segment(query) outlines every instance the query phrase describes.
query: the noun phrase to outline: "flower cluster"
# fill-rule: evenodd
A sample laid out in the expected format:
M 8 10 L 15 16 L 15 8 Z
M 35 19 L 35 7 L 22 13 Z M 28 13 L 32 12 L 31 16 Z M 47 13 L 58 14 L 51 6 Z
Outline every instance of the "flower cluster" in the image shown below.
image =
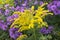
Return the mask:
M 46 0 L 48 1 L 44 0 L 0 0 L 0 40 L 60 40 L 60 34 L 59 34 L 60 32 L 59 27 L 60 29 L 59 25 L 60 27 L 60 0 L 48 0 L 50 1 Z M 1 34 L 3 30 L 3 32 L 5 33 Z M 7 33 L 7 37 L 6 35 Z M 56 20 L 57 19 L 59 20 Z M 51 25 L 53 26 L 50 26 Z
M 41 28 L 43 26 L 48 26 L 46 22 L 43 21 L 43 17 L 44 17 L 49 14 L 51 14 L 46 12 L 50 12 L 48 10 L 44 10 L 44 8 L 41 8 L 45 5 L 47 4 L 45 2 L 43 5 L 39 6 L 37 10 L 34 10 L 34 6 L 31 7 L 31 9 L 25 9 L 24 12 L 21 12 L 17 11 L 19 12 L 14 12 L 13 15 L 15 14 L 19 15 L 18 16 L 17 20 L 16 18 L 15 21 L 12 23 L 11 28 L 13 27 L 14 28 L 19 28 L 18 32 L 20 32 L 31 29 L 32 28 L 33 30 L 36 26 L 36 28 Z
M 23 34 L 19 32 L 18 33 L 18 28 L 11 28 L 10 30 L 9 28 L 9 33 L 12 39 L 13 38 L 15 39 L 19 36 Z
M 51 26 L 50 25 L 47 29 L 46 27 L 41 28 L 40 32 L 44 34 L 48 34 L 52 32 L 53 31 L 53 27 Z
M 50 3 L 49 3 L 47 7 L 48 7 L 49 11 L 53 12 L 55 15 L 59 15 L 60 13 L 60 1 L 54 1 Z
M 44 24 L 45 22 L 43 22 L 43 19 L 42 19 L 45 15 L 47 15 L 47 12 L 49 12 L 48 10 L 44 10 L 44 8 L 42 8 L 43 5 L 41 7 L 38 8 L 38 10 L 35 11 L 34 9 L 34 6 L 32 6 L 31 10 L 26 10 L 24 12 L 14 12 L 14 14 L 18 14 L 20 16 L 17 19 L 16 18 L 12 25 L 11 25 L 11 27 L 15 25 L 18 25 L 23 27 L 20 27 L 20 30 L 26 30 L 31 28 L 34 28 L 34 24 L 38 24 L 40 26 L 41 23 L 41 25 Z M 42 11 L 43 9 L 44 11 Z M 31 12 L 30 11 L 31 11 Z M 41 11 L 41 12 L 40 11 Z M 44 13 L 44 14 L 43 13 Z M 19 22 L 18 22 L 19 21 Z
M 0 27 L 1 29 L 6 30 L 8 27 L 6 23 L 2 20 L 0 20 Z

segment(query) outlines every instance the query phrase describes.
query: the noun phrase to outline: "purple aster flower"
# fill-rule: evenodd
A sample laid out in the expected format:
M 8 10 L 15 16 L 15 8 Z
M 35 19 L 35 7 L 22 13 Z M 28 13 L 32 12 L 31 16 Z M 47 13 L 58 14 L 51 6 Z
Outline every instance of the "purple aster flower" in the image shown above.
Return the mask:
M 24 0 L 24 4 L 23 2 L 22 5 L 24 7 L 26 7 L 28 3 L 28 0 Z
M 42 5 L 43 3 L 43 1 L 39 1 L 41 2 L 38 4 Z
M 18 6 L 14 9 L 17 11 L 24 12 L 24 9 L 25 7 Z
M 7 21 L 14 21 L 15 18 L 18 18 L 18 14 L 14 14 L 14 15 L 7 17 Z
M 2 20 L 0 20 L 0 28 L 3 30 L 7 30 L 8 27 L 6 23 Z
M 15 5 L 18 5 L 18 0 L 14 0 Z
M 20 32 L 18 32 L 18 28 L 10 28 L 9 30 L 9 34 L 11 38 L 15 39 L 19 36 L 23 34 Z
M 48 30 L 52 31 L 54 29 L 52 28 L 54 27 L 50 26 L 49 25 Z
M 8 25 L 9 25 L 13 22 L 8 21 L 4 22 Z
M 56 10 L 57 6 L 56 8 L 56 5 L 53 5 L 49 8 L 53 11 Z
M 57 7 L 60 7 L 60 0 L 57 4 Z
M 46 34 L 46 32 L 47 32 L 45 27 L 41 28 L 40 32 L 44 34 Z
M 25 3 L 23 4 L 21 5 L 25 7 L 26 7 L 26 3 Z
M 24 12 L 24 7 L 20 7 L 20 12 Z
M 53 31 L 53 27 L 51 26 L 50 25 L 47 29 L 46 27 L 41 28 L 40 32 L 43 34 L 48 34 L 52 32 Z
M 38 1 L 36 0 L 34 3 L 34 5 L 38 4 Z
M 60 4 L 59 6 L 60 2 L 60 1 L 54 1 L 52 2 L 47 5 L 48 9 L 49 11 L 50 9 L 50 13 L 52 11 L 55 15 L 59 15 L 60 13 Z
M 15 15 L 11 15 L 13 16 L 11 17 L 18 18 L 18 14 L 13 14 Z
M 9 7 L 13 12 L 15 9 L 13 5 L 12 7 Z
M 7 16 L 7 21 L 12 21 L 13 18 L 10 16 L 8 18 Z
M 8 28 L 6 24 L 0 24 L 1 28 L 1 29 L 6 30 L 8 29 L 6 28 Z
M 4 10 L 3 12 L 2 8 L 0 8 L 0 14 L 3 14 Z
M 57 9 L 53 11 L 55 15 L 59 15 L 60 14 L 60 10 Z
M 10 11 L 11 10 L 6 9 L 5 11 L 5 15 L 8 15 Z
M 17 6 L 15 9 L 17 12 L 20 8 L 20 6 Z

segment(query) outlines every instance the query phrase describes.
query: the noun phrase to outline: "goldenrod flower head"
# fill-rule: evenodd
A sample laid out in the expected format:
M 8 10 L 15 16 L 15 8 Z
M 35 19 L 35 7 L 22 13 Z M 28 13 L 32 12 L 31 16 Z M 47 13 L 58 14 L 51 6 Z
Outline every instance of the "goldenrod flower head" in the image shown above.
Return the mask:
M 48 13 L 49 15 L 49 11 L 48 10 L 44 10 L 44 8 L 41 8 L 46 4 L 41 5 L 43 6 L 39 6 L 37 10 L 34 10 L 34 6 L 33 5 L 31 9 L 27 9 L 23 12 L 14 12 L 14 14 L 18 14 L 20 16 L 16 19 L 15 20 L 12 24 L 11 27 L 13 27 L 13 25 L 18 25 L 19 30 L 18 31 L 28 30 L 29 29 L 34 28 L 36 22 L 37 25 L 38 23 L 37 27 L 39 28 L 43 26 L 41 25 L 48 26 L 47 23 L 46 24 L 43 20 L 43 17 L 47 15 Z M 34 16 L 34 14 L 35 14 L 35 15 Z

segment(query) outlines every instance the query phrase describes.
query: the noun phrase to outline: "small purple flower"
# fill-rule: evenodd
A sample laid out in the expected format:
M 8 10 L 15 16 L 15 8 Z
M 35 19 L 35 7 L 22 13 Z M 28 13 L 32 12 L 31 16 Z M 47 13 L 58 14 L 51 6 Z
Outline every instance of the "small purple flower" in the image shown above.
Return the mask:
M 54 27 L 50 26 L 47 28 L 52 31 L 54 29 L 52 28 Z
M 24 8 L 26 8 L 22 6 L 18 6 L 14 9 L 17 11 L 24 12 Z
M 24 7 L 20 7 L 20 12 L 24 12 Z
M 18 0 L 14 0 L 15 5 L 18 5 Z
M 14 21 L 15 18 L 18 18 L 18 14 L 14 14 L 14 15 L 7 17 L 7 21 Z
M 43 3 L 43 1 L 39 1 L 41 2 L 38 4 L 42 5 Z
M 53 11 L 56 10 L 57 6 L 56 8 L 56 5 L 52 5 L 50 9 Z
M 17 6 L 15 9 L 17 12 L 20 8 L 20 6 Z
M 13 14 L 15 15 L 11 15 L 13 16 L 11 17 L 18 18 L 18 14 Z
M 43 34 L 48 34 L 52 32 L 53 31 L 53 27 L 51 26 L 50 25 L 47 29 L 46 27 L 41 28 L 40 32 Z
M 34 3 L 34 5 L 38 4 L 38 1 L 36 0 Z
M 60 7 L 60 0 L 57 4 L 57 7 Z
M 10 15 L 8 18 L 7 16 L 7 21 L 11 21 L 13 19 Z
M 24 0 L 24 3 L 20 4 L 24 7 L 26 7 L 28 3 L 26 2 L 29 0 Z
M 5 15 L 8 15 L 10 11 L 11 10 L 6 9 L 5 11 Z
M 55 15 L 59 15 L 60 14 L 60 10 L 57 9 L 53 11 Z
M 52 11 L 55 15 L 59 15 L 60 13 L 60 1 L 54 1 L 50 3 L 47 5 L 49 11 L 51 12 Z
M 42 28 L 41 28 L 40 32 L 44 34 L 46 34 L 46 28 L 44 27 Z
M 3 30 L 7 30 L 8 27 L 6 23 L 2 20 L 0 20 L 0 28 Z
M 9 7 L 13 12 L 15 9 L 13 5 L 12 7 Z
M 25 7 L 27 5 L 25 3 L 21 5 Z
M 3 14 L 3 11 L 0 7 L 0 14 Z
M 20 32 L 18 32 L 18 28 L 10 28 L 9 30 L 9 34 L 11 38 L 15 39 L 19 36 L 23 34 Z
M 8 21 L 4 22 L 8 25 L 9 25 L 13 22 Z

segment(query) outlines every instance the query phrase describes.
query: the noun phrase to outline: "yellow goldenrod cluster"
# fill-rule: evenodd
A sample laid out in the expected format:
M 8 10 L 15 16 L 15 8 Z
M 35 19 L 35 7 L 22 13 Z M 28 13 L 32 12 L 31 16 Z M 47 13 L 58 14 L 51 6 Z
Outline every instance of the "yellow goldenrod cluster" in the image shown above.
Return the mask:
M 43 6 L 39 6 L 37 10 L 34 10 L 34 6 L 31 7 L 31 9 L 26 10 L 28 9 L 24 10 L 24 12 L 14 12 L 14 14 L 18 14 L 20 16 L 16 19 L 15 20 L 12 24 L 11 26 L 12 28 L 14 24 L 15 26 L 13 27 L 18 27 L 19 28 L 18 33 L 20 31 L 27 30 L 31 28 L 34 28 L 35 24 L 39 24 L 35 27 L 39 28 L 43 26 L 42 25 L 48 26 L 46 22 L 43 21 L 43 17 L 48 14 L 50 13 L 48 13 L 49 11 L 48 10 L 44 10 L 44 8 L 41 8 L 46 4 L 41 5 Z M 17 25 L 19 26 L 16 26 Z

